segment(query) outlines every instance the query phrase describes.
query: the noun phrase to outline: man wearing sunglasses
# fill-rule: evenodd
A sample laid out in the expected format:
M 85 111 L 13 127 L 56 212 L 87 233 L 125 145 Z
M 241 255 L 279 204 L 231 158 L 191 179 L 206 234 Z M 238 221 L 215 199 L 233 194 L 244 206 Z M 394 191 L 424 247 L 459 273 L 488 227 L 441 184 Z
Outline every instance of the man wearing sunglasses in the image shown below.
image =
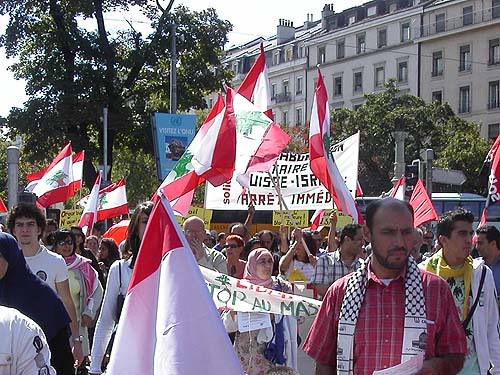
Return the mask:
M 11 209 L 7 221 L 7 225 L 10 231 L 16 238 L 28 265 L 33 273 L 48 284 L 60 297 L 72 321 L 70 325 L 73 338 L 79 338 L 79 328 L 77 319 L 75 306 L 71 297 L 69 286 L 68 273 L 65 261 L 61 256 L 47 249 L 40 241 L 45 229 L 46 223 L 45 217 L 40 209 L 34 205 L 21 203 Z M 72 348 L 76 366 L 80 365 L 83 359 L 81 342 L 74 340 Z

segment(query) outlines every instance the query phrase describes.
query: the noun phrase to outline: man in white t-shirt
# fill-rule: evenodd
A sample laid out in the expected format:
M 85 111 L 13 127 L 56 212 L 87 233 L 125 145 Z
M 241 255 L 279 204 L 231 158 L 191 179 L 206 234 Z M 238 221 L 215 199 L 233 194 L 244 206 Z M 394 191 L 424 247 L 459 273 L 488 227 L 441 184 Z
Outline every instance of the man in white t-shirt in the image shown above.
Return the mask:
M 67 268 L 64 259 L 59 255 L 50 251 L 44 246 L 40 244 L 40 239 L 44 232 L 46 221 L 45 217 L 39 208 L 30 204 L 21 203 L 12 208 L 7 219 L 7 225 L 10 231 L 16 238 L 28 265 L 33 273 L 52 287 L 60 297 L 72 321 L 70 325 L 72 336 L 72 349 L 75 365 L 79 366 L 82 363 L 83 357 L 75 306 L 70 293 Z

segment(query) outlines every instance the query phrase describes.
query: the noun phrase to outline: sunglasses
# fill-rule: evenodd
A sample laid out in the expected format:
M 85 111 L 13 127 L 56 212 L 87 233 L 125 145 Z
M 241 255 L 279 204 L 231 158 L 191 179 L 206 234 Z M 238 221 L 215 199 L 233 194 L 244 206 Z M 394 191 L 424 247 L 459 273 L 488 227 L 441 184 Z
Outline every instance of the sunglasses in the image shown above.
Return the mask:
M 226 246 L 224 247 L 229 248 L 236 248 L 241 247 L 236 244 L 226 244 Z
M 64 241 L 60 241 L 56 244 L 59 246 L 69 245 L 73 245 L 73 241 L 71 240 L 68 240 Z

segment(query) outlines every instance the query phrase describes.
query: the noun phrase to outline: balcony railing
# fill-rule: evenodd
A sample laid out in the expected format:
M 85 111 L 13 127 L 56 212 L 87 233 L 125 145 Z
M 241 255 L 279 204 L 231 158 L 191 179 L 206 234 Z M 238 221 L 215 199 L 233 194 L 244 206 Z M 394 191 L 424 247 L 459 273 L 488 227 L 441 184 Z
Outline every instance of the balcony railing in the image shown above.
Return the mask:
M 471 25 L 475 25 L 490 21 L 497 18 L 500 22 L 500 6 L 496 7 L 480 10 L 461 16 L 423 25 L 420 28 L 420 37 L 425 37 L 462 28 Z
M 275 96 L 273 98 L 276 103 L 276 104 L 286 102 L 290 102 L 291 100 L 291 96 L 289 92 L 285 92 L 287 93 L 282 93 L 278 94 Z

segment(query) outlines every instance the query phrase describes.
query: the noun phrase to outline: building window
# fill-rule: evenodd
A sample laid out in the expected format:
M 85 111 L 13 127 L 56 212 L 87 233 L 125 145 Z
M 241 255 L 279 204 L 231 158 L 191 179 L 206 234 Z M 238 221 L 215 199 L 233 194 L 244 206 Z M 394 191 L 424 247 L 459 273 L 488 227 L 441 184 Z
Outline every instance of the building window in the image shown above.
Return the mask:
M 500 0 L 493 0 L 492 3 L 492 16 L 493 18 L 497 18 L 500 17 Z
M 378 88 L 383 87 L 385 80 L 385 71 L 384 67 L 376 67 L 375 70 L 375 87 Z
M 408 22 L 404 22 L 406 23 L 401 24 L 401 42 L 406 42 L 410 40 L 410 23 Z
M 276 83 L 272 83 L 271 86 L 271 98 L 275 98 L 277 94 L 277 87 Z
M 460 46 L 459 67 L 459 71 L 470 71 L 471 69 L 471 50 L 470 45 L 463 45 L 465 46 Z
M 470 86 L 464 86 L 459 88 L 459 113 L 466 113 L 470 112 Z
M 498 80 L 496 81 L 489 82 L 489 86 L 488 105 L 488 109 L 496 109 L 500 108 L 500 90 L 499 81 Z
M 325 63 L 326 61 L 326 47 L 324 46 L 318 48 L 318 63 L 321 64 Z
M 463 26 L 470 25 L 473 23 L 473 6 L 463 7 Z
M 282 91 L 285 96 L 289 94 L 290 90 L 289 89 L 289 81 L 287 80 L 283 80 L 282 85 L 283 90 Z
M 299 48 L 298 46 L 298 58 L 302 58 L 305 57 L 305 48 L 304 46 L 300 46 Z
M 337 59 L 340 59 L 345 57 L 345 42 L 343 41 L 337 41 L 336 45 L 337 47 Z
M 278 65 L 279 63 L 280 55 L 279 51 L 275 51 L 277 52 L 273 53 L 273 65 Z
M 283 123 L 284 125 L 288 125 L 288 111 L 284 111 L 283 114 Z
M 499 64 L 500 62 L 500 39 L 496 37 L 496 39 L 489 40 L 489 64 L 492 65 Z
M 239 61 L 234 61 L 232 65 L 232 69 L 235 74 L 238 74 L 239 73 L 238 69 L 239 71 L 238 67 L 239 69 Z
M 301 125 L 303 124 L 302 115 L 302 108 L 296 108 L 295 112 L 296 118 L 296 125 Z
M 342 96 L 343 88 L 343 84 L 342 86 L 343 81 L 343 77 L 341 76 L 336 76 L 338 77 L 334 77 L 334 96 Z
M 286 61 L 291 61 L 293 58 L 293 47 L 291 47 L 286 50 Z
M 363 91 L 362 72 L 358 72 L 354 73 L 354 93 L 358 93 L 363 92 Z
M 500 132 L 500 124 L 496 123 L 497 124 L 489 124 L 488 127 L 488 136 L 489 140 L 496 140 Z
M 378 48 L 382 48 L 387 46 L 387 29 L 379 29 L 378 32 L 378 37 L 377 46 Z
M 300 95 L 302 94 L 303 86 L 303 77 L 301 76 L 296 78 L 296 95 Z
M 445 30 L 445 14 L 444 13 L 436 15 L 435 19 L 436 21 L 436 32 L 444 32 Z
M 437 91 L 432 92 L 432 102 L 435 102 L 442 103 L 443 99 L 442 92 L 441 90 Z
M 432 75 L 433 77 L 442 76 L 443 74 L 443 56 L 442 51 L 437 51 L 439 52 L 434 52 L 432 56 Z
M 398 82 L 403 83 L 408 81 L 408 61 L 398 62 L 398 74 L 397 79 L 398 77 Z
M 357 54 L 365 53 L 366 49 L 365 38 L 365 34 L 363 34 L 357 36 Z
M 372 6 L 367 9 L 367 15 L 368 17 L 375 16 L 377 13 L 377 9 L 376 5 L 374 6 Z
M 350 25 L 356 22 L 356 18 L 355 15 L 352 15 L 348 17 L 348 24 Z

